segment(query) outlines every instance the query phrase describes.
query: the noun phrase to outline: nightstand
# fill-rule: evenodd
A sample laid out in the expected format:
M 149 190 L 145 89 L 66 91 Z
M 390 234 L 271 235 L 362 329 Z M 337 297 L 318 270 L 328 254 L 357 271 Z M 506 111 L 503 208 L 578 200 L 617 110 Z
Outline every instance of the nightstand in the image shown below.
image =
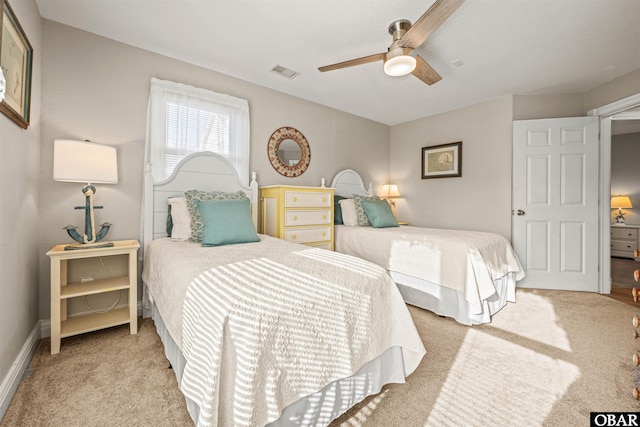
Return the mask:
M 129 323 L 131 334 L 137 334 L 137 252 L 140 245 L 137 240 L 126 240 L 124 241 L 114 241 L 112 247 L 65 250 L 66 244 L 56 245 L 46 253 L 50 258 L 51 270 L 50 284 L 51 288 L 51 354 L 57 354 L 60 350 L 61 338 L 67 337 L 110 327 Z M 118 275 L 86 281 L 68 283 L 68 268 L 70 264 L 83 259 L 122 256 L 127 257 L 128 267 L 127 275 L 122 276 Z M 128 307 L 115 309 L 104 312 L 78 315 L 71 317 L 67 317 L 67 304 L 71 299 L 91 295 L 122 290 L 128 290 Z

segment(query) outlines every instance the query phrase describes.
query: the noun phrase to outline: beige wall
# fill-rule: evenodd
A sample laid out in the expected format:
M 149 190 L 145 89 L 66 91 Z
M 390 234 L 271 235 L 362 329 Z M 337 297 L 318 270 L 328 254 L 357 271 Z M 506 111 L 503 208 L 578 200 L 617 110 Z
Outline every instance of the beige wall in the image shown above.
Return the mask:
M 513 120 L 526 120 L 567 117 L 579 117 L 585 115 L 584 104 L 584 95 L 578 94 L 540 95 L 513 95 Z
M 61 227 L 71 223 L 83 228 L 83 213 L 72 208 L 84 203 L 80 185 L 52 181 L 52 140 L 59 138 L 89 139 L 96 142 L 118 145 L 119 184 L 97 186 L 96 204 L 104 205 L 104 209 L 96 211 L 96 223 L 107 221 L 114 224 L 107 239 L 138 239 L 140 227 L 140 207 L 143 171 L 143 151 L 149 84 L 152 77 L 180 82 L 247 99 L 250 105 L 251 121 L 251 170 L 257 171 L 260 184 L 319 185 L 323 176 L 329 184 L 338 170 L 351 166 L 363 172 L 367 180 L 385 182 L 388 176 L 389 127 L 258 86 L 218 73 L 123 44 L 50 21 L 44 20 L 43 66 L 47 71 L 43 81 L 43 115 L 42 142 L 40 256 L 40 319 L 49 318 L 49 262 L 44 254 L 53 244 L 70 241 Z M 311 164 L 307 171 L 299 178 L 284 178 L 271 167 L 267 157 L 267 142 L 273 131 L 282 126 L 293 126 L 304 134 L 311 146 Z
M 391 130 L 390 157 L 390 174 L 392 182 L 398 184 L 403 198 L 396 202 L 396 208 L 399 219 L 406 221 L 413 225 L 431 227 L 489 231 L 498 233 L 510 238 L 512 103 L 512 97 L 508 96 L 499 99 L 395 126 Z M 436 145 L 462 140 L 462 176 L 453 178 L 421 179 L 421 147 Z
M 32 80 L 30 126 L 25 131 L 0 113 L 0 198 L 2 205 L 0 212 L 0 325 L 0 386 L 6 386 L 3 382 L 29 336 L 39 321 L 38 304 L 39 293 L 38 282 L 38 254 L 39 186 L 38 174 L 40 163 L 41 100 L 41 34 L 42 28 L 40 16 L 34 0 L 11 1 L 12 8 L 34 50 Z M 6 408 L 0 400 L 0 419 Z M 0 398 L 4 390 L 0 387 Z
M 396 203 L 396 211 L 400 219 L 421 226 L 452 228 L 495 232 L 511 238 L 512 121 L 548 118 L 581 116 L 585 115 L 583 94 L 562 94 L 558 95 L 518 95 L 510 96 L 392 127 L 390 147 L 390 180 L 399 184 L 403 198 Z M 463 159 L 462 178 L 421 179 L 421 147 L 463 140 Z
M 611 195 L 629 195 L 634 209 L 624 209 L 626 224 L 640 225 L 640 168 L 637 166 L 640 159 L 640 133 L 633 133 L 629 134 L 612 136 L 611 157 L 612 168 L 611 171 Z M 617 210 L 612 210 L 611 220 L 614 221 Z
M 640 69 L 638 69 L 588 91 L 584 95 L 584 101 L 585 111 L 600 107 L 636 94 L 640 93 Z

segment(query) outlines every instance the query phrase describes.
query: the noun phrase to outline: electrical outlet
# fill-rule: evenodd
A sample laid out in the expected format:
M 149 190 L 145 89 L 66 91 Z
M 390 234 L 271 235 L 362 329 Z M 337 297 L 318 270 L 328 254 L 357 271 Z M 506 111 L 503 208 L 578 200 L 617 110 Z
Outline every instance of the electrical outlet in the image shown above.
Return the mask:
M 94 281 L 94 277 L 90 276 L 85 276 L 87 277 L 80 277 L 80 282 L 83 283 L 90 282 Z

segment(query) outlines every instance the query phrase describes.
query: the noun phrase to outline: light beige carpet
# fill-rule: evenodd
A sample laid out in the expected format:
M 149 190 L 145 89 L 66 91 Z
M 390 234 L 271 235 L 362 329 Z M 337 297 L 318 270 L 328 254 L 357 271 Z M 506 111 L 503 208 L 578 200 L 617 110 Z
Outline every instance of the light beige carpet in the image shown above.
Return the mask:
M 640 348 L 640 341 L 634 340 L 631 319 L 640 309 L 597 294 L 571 292 L 518 290 L 516 304 L 510 304 L 495 316 L 492 324 L 468 327 L 414 307 L 410 310 L 428 352 L 420 366 L 408 379 L 406 384 L 388 385 L 379 395 L 370 397 L 333 422 L 331 427 L 508 426 L 589 426 L 589 411 L 640 411 L 640 403 L 632 398 L 633 378 L 632 354 Z M 126 326 L 62 340 L 61 354 L 50 356 L 48 339 L 42 340 L 30 367 L 31 373 L 21 384 L 0 426 L 192 426 L 173 374 L 169 369 L 152 322 L 143 319 L 138 336 L 130 336 Z

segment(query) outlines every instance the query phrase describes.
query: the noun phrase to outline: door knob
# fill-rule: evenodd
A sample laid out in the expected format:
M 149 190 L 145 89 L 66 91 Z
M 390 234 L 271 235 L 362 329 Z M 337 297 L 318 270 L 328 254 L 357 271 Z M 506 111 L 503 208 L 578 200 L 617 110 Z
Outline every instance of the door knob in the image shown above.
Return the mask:
M 516 211 L 512 210 L 512 216 L 514 213 L 517 214 L 519 216 L 525 215 L 525 211 L 519 209 L 519 210 Z

